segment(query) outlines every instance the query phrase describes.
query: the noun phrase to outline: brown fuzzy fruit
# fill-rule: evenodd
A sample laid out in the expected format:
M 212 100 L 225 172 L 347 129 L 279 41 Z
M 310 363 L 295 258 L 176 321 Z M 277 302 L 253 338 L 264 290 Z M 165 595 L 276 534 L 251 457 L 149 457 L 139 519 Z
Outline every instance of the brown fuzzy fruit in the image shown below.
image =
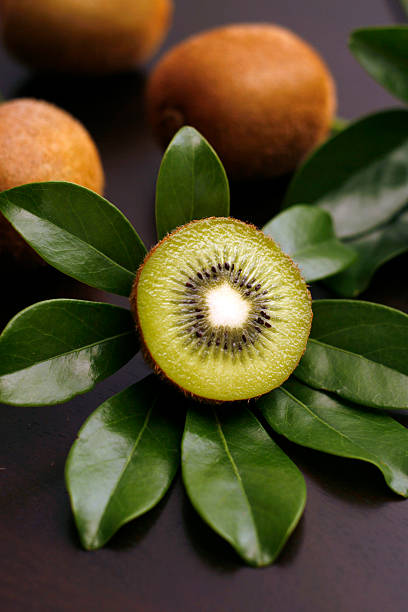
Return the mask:
M 28 183 L 55 180 L 69 181 L 84 186 L 102 195 L 104 184 L 104 175 L 99 155 L 93 140 L 83 125 L 66 112 L 49 103 L 32 99 L 18 99 L 0 105 L 0 191 Z M 42 261 L 17 233 L 0 213 L 0 256 L 7 254 L 20 263 L 31 266 Z
M 220 156 L 231 178 L 268 178 L 292 171 L 312 148 L 324 139 L 329 131 L 336 104 L 335 89 L 332 77 L 322 59 L 311 47 L 292 32 L 276 25 L 260 24 L 242 24 L 218 28 L 193 36 L 170 50 L 159 62 L 152 74 L 148 85 L 147 102 L 150 121 L 162 145 L 166 146 L 173 135 L 184 124 L 192 125 L 206 137 Z
M 0 9 L 2 16 L 4 40 L 9 50 L 21 61 L 35 68 L 77 73 L 110 73 L 128 70 L 148 59 L 158 47 L 168 30 L 173 8 L 172 0 L 0 0 Z

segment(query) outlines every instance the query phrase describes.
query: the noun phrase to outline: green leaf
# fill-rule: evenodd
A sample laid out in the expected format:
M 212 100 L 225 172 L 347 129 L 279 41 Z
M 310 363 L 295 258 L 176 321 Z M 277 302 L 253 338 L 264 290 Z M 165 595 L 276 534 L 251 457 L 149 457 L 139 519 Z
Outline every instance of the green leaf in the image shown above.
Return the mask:
M 344 130 L 350 124 L 350 120 L 343 118 L 339 117 L 335 117 L 332 122 L 331 129 L 331 134 L 332 136 L 337 134 Z
M 98 382 L 108 377 L 124 365 L 138 350 L 133 320 L 129 311 L 109 304 L 67 299 L 58 299 L 38 303 L 20 312 L 8 324 L 0 336 L 0 402 L 13 405 L 50 405 L 69 400 L 76 395 L 88 391 Z
M 238 404 L 229 410 L 191 409 L 188 413 L 182 447 L 182 462 L 183 478 L 189 498 L 200 515 L 215 531 L 229 542 L 243 559 L 253 566 L 262 566 L 273 562 L 297 524 L 304 509 L 306 494 L 304 479 L 299 470 L 271 439 L 258 421 L 245 406 Z
M 408 15 L 408 0 L 400 0 L 400 2 L 406 14 Z
M 66 467 L 66 481 L 77 526 L 83 546 L 88 550 L 101 548 L 121 526 L 148 511 L 159 502 L 169 488 L 179 465 L 179 449 L 182 431 L 182 426 L 169 410 L 168 391 L 159 384 L 156 377 L 152 375 L 104 402 L 85 422 L 68 456 Z
M 365 302 L 342 300 L 319 300 L 313 302 L 313 325 L 305 353 L 295 371 L 295 376 L 312 387 L 333 392 L 360 405 L 383 409 L 408 409 L 408 315 L 386 306 Z
M 334 234 L 333 224 L 329 213 L 317 207 L 306 205 L 298 205 L 284 211 L 271 220 L 263 229 L 264 233 L 272 237 L 281 247 L 298 265 L 306 281 L 315 281 L 332 275 L 348 267 L 356 256 L 353 250 L 339 241 Z
M 381 470 L 389 487 L 399 495 L 408 497 L 408 430 L 388 415 L 362 410 L 306 386 L 293 379 L 260 399 L 258 404 L 264 417 L 273 429 L 297 444 L 335 455 L 362 460 L 373 464 Z
M 128 221 L 118 209 L 100 196 L 89 190 L 74 184 L 61 182 L 47 182 L 24 185 L 0 193 L 0 211 L 31 246 L 50 264 L 64 273 L 84 283 L 96 288 L 126 296 L 130 294 L 135 273 L 144 257 L 146 250 L 138 236 Z
M 289 187 L 285 201 L 286 206 L 299 203 L 314 204 L 321 206 L 332 214 L 336 235 L 340 237 L 351 237 L 367 232 L 385 223 L 404 207 L 408 199 L 408 110 L 386 110 L 355 122 L 325 143 L 310 156 L 296 173 Z
M 349 46 L 352 53 L 369 74 L 392 94 L 407 103 L 408 100 L 408 26 L 389 26 L 385 27 L 376 27 L 362 28 L 352 32 L 349 42 Z
M 326 284 L 339 295 L 346 297 L 354 297 L 367 288 L 375 271 L 388 261 L 408 250 L 408 211 L 406 210 L 388 224 L 373 232 L 352 240 L 348 244 L 357 252 L 357 259 L 345 270 L 339 274 L 327 280 Z
M 191 221 L 213 216 L 229 216 L 229 186 L 225 171 L 215 151 L 205 139 L 193 127 L 183 127 L 175 136 L 169 145 L 164 155 L 158 177 L 156 195 L 156 221 L 158 240 L 174 229 Z

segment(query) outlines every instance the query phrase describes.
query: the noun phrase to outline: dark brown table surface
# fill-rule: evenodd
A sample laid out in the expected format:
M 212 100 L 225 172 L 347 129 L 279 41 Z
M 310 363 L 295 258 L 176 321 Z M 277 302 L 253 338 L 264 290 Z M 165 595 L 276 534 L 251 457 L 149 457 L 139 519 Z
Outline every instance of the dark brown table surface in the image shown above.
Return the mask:
M 405 612 L 408 608 L 408 504 L 390 492 L 376 469 L 360 462 L 331 457 L 278 440 L 305 474 L 309 499 L 304 516 L 275 566 L 255 570 L 245 566 L 232 550 L 199 519 L 187 501 L 179 479 L 157 509 L 122 529 L 103 550 L 91 553 L 81 550 L 70 512 L 63 476 L 65 458 L 82 422 L 103 400 L 142 377 L 148 370 L 139 357 L 90 393 L 62 406 L 35 409 L 0 407 L 0 609 L 4 612 L 30 611 L 243 612 L 327 612 Z M 0 89 L 6 98 L 29 95 L 55 102 L 78 116 L 92 133 L 100 149 L 107 176 L 107 197 L 125 212 L 148 245 L 154 242 L 153 208 L 155 179 L 161 155 L 146 125 L 143 109 L 143 90 L 146 72 L 93 81 L 37 76 L 15 64 L 0 47 Z M 233 21 L 274 21 L 291 28 L 319 49 L 334 73 L 338 85 L 339 115 L 351 118 L 397 103 L 369 78 L 347 50 L 348 32 L 359 26 L 393 24 L 404 19 L 397 0 L 177 0 L 174 24 L 164 48 L 201 29 Z M 1 269 L 0 327 L 23 306 L 48 297 L 78 297 L 122 301 L 86 288 L 48 269 L 26 278 L 8 269 Z M 232 214 L 260 224 L 272 216 L 285 182 L 233 187 Z M 377 274 L 370 290 L 362 297 L 408 310 L 407 257 L 401 257 Z

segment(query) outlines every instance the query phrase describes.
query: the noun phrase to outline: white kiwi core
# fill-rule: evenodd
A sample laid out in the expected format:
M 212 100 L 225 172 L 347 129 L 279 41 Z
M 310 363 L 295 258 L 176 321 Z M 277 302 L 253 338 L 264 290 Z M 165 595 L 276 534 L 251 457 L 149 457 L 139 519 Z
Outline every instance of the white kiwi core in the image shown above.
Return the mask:
M 232 328 L 237 327 L 242 327 L 247 320 L 250 308 L 249 302 L 243 299 L 240 293 L 226 283 L 209 291 L 206 296 L 206 300 L 208 308 L 208 315 L 210 323 L 216 327 L 223 326 Z
M 219 401 L 233 401 L 259 396 L 282 384 L 290 375 L 298 363 L 305 349 L 312 319 L 310 294 L 299 270 L 274 241 L 252 226 L 230 218 L 208 218 L 185 225 L 169 235 L 150 252 L 139 274 L 136 287 L 131 299 L 143 341 L 145 352 L 160 372 L 186 392 L 204 399 Z

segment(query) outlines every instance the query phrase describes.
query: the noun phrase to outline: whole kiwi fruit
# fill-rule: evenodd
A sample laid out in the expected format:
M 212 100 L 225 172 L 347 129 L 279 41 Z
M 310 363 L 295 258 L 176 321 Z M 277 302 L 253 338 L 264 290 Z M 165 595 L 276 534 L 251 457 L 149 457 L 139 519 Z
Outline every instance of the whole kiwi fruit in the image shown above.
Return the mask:
M 0 6 L 4 41 L 10 52 L 22 62 L 34 68 L 75 73 L 102 74 L 128 70 L 142 63 L 152 55 L 162 41 L 169 27 L 173 7 L 172 0 L 0 0 Z
M 104 186 L 104 175 L 98 151 L 91 137 L 82 124 L 66 112 L 47 102 L 27 98 L 14 100 L 0 104 L 0 192 L 26 183 L 59 180 L 77 183 L 102 195 Z M 42 260 L 27 244 L 0 212 L 0 256 L 8 256 L 18 263 L 31 267 L 39 264 Z
M 137 274 L 130 298 L 132 311 L 140 334 L 144 354 L 155 370 L 189 396 L 210 402 L 221 402 L 247 399 L 261 395 L 281 385 L 292 373 L 304 352 L 310 331 L 312 316 L 310 294 L 298 268 L 273 240 L 251 225 L 231 218 L 214 217 L 188 223 L 169 234 L 149 252 Z
M 207 138 L 220 156 L 231 179 L 268 178 L 292 172 L 302 159 L 328 134 L 336 106 L 335 86 L 328 68 L 315 50 L 291 31 L 273 24 L 238 24 L 218 28 L 193 36 L 176 46 L 163 56 L 150 76 L 147 91 L 147 105 L 150 122 L 161 144 L 165 147 L 177 130 L 185 124 L 194 126 Z

